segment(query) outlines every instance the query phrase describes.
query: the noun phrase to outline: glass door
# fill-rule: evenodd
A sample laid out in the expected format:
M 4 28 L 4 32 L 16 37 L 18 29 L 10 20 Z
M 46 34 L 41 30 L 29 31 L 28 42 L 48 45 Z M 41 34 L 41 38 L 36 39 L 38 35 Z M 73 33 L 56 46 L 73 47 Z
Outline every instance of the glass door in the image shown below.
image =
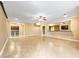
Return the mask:
M 11 26 L 11 35 L 12 37 L 17 36 L 19 36 L 19 26 Z

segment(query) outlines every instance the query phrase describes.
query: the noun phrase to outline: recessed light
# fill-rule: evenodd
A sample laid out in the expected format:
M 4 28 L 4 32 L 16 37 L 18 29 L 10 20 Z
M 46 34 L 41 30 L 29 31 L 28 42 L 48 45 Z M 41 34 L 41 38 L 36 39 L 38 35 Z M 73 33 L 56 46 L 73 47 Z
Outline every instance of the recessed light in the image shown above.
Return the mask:
M 15 18 L 15 20 L 20 20 L 17 18 Z
M 63 17 L 67 17 L 69 15 L 65 14 L 64 15 Z
M 41 23 L 39 22 L 37 23 L 35 24 L 37 25 L 41 25 Z
M 53 26 L 55 24 L 49 24 L 49 26 Z

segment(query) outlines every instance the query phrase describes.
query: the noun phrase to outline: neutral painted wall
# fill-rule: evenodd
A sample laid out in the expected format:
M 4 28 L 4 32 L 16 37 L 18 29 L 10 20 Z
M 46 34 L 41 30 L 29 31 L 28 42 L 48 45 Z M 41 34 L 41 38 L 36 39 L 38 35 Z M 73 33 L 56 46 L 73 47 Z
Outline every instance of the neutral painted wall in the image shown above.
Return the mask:
M 36 26 L 35 27 L 33 23 L 20 23 L 14 22 L 10 22 L 10 28 L 13 24 L 15 26 L 19 26 L 20 28 L 20 36 L 24 36 L 35 35 L 42 35 L 42 26 L 45 26 L 45 32 L 47 33 L 49 30 L 49 24 L 41 24 L 41 26 L 40 27 Z M 68 32 L 70 30 L 69 28 Z M 56 25 L 57 25 L 57 24 L 56 23 Z M 59 25 L 60 25 L 60 24 L 59 23 Z M 62 25 L 62 24 L 61 23 L 61 25 Z M 65 25 L 66 25 L 66 24 L 65 23 Z M 69 25 L 70 27 L 70 24 Z M 10 33 L 10 32 L 9 31 L 9 33 Z
M 7 21 L 3 11 L 1 7 L 0 5 L 0 52 L 7 38 Z
M 77 17 L 72 17 L 71 26 L 71 30 L 73 34 L 74 38 L 79 40 L 79 16 L 75 16 Z
M 25 35 L 40 35 L 41 33 L 41 27 L 34 26 L 34 24 L 28 23 L 26 23 L 25 26 Z
M 19 26 L 20 30 L 19 29 L 20 33 L 19 31 L 19 36 L 23 36 L 36 35 L 40 35 L 41 31 L 40 27 L 41 29 L 41 27 L 34 26 L 34 24 L 30 23 L 21 23 L 13 22 L 9 22 L 9 33 L 8 33 L 11 38 L 11 26 Z
M 49 24 L 41 24 L 41 26 L 40 27 L 36 26 L 35 27 L 33 23 L 20 23 L 14 22 L 10 22 L 10 27 L 12 25 L 17 26 L 17 24 L 20 28 L 20 36 L 24 36 L 35 35 L 42 35 L 42 26 L 46 25 L 45 26 L 45 32 L 47 33 L 49 30 Z M 56 24 L 54 25 L 64 25 L 62 24 L 58 24 L 60 23 Z M 67 25 L 65 24 L 69 25 L 69 28 L 70 26 L 70 24 L 68 23 L 64 24 Z M 70 31 L 70 28 L 69 29 L 68 31 Z

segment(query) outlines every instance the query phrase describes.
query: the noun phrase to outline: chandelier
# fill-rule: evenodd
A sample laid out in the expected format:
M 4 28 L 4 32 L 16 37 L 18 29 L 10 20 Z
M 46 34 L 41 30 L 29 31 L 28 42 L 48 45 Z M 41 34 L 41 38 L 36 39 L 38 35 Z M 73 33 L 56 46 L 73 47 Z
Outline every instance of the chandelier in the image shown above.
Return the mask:
M 43 16 L 37 16 L 36 18 L 37 22 L 35 24 L 38 26 L 42 24 L 45 24 L 47 20 L 47 17 Z
M 37 18 L 36 16 L 36 20 L 40 21 L 38 22 L 46 21 L 47 19 L 47 17 L 43 16 L 38 16 Z

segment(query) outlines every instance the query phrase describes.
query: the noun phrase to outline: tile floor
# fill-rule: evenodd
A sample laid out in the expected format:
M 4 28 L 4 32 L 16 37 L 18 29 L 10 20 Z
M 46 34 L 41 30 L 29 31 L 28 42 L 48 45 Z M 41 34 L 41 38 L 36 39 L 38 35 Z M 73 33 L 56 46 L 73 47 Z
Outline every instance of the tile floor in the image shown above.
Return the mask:
M 13 38 L 9 39 L 8 43 L 7 44 L 1 57 L 4 58 L 34 58 L 32 57 L 37 58 L 50 58 L 48 57 L 53 58 L 54 57 L 59 58 L 63 57 L 64 58 L 74 58 L 75 56 L 75 58 L 79 57 L 79 42 L 75 42 L 66 40 L 56 39 L 51 37 L 43 36 L 30 36 L 26 37 L 18 38 Z

